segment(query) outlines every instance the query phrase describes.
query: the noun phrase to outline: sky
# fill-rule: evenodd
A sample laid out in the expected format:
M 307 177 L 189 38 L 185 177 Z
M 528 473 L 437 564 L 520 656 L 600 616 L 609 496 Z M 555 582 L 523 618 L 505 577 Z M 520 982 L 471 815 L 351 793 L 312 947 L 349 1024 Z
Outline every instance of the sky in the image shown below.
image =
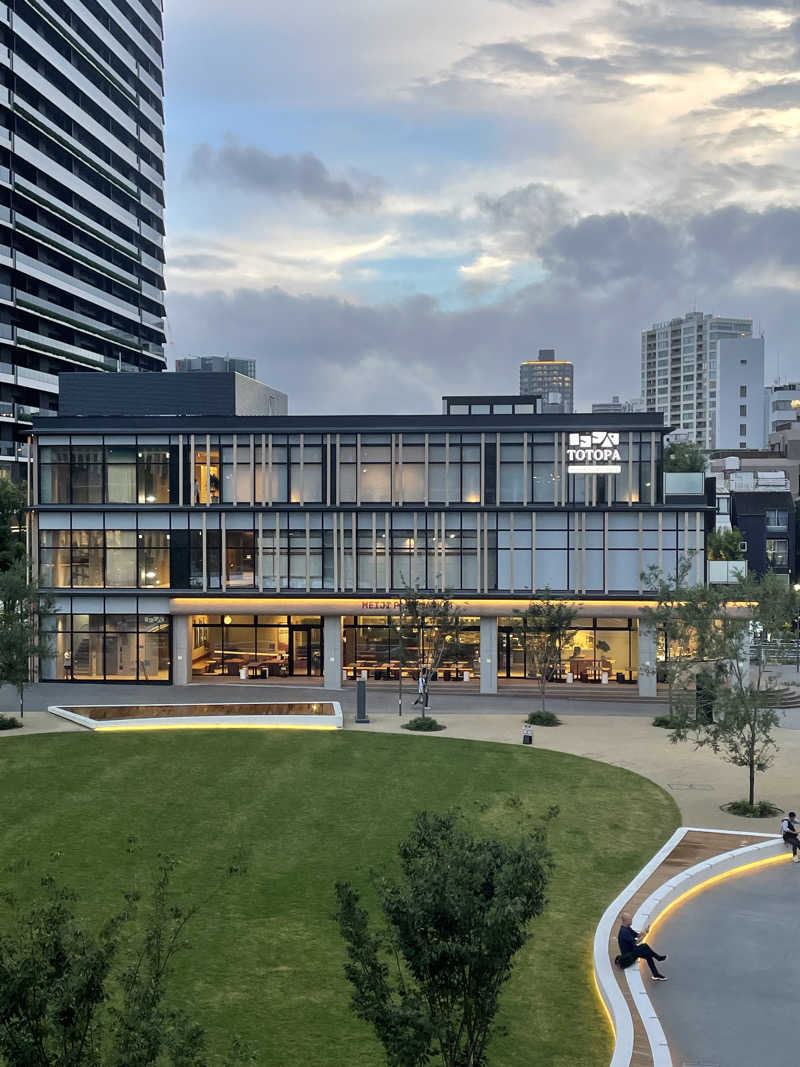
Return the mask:
M 575 363 L 576 410 L 589 410 L 593 401 L 640 393 L 640 331 L 654 322 L 692 311 L 750 317 L 766 338 L 768 379 L 800 379 L 800 170 L 800 16 L 793 0 L 471 0 L 165 0 L 168 356 L 223 354 L 257 359 L 259 378 L 289 393 L 293 413 L 436 412 L 443 393 L 518 392 L 520 363 L 548 346 Z

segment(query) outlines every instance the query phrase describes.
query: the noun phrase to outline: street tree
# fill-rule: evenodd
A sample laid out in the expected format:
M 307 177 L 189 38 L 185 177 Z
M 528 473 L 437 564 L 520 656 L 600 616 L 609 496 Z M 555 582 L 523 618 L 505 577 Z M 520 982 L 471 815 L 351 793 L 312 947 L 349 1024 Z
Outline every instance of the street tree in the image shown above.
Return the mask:
M 577 615 L 577 609 L 562 601 L 552 599 L 550 589 L 544 589 L 540 599 L 531 601 L 524 612 L 518 612 L 525 624 L 524 630 L 528 670 L 534 674 L 538 682 L 542 711 L 546 711 L 546 688 L 559 669 L 562 661 L 562 651 L 577 631 L 574 622 Z
M 707 461 L 704 451 L 696 441 L 669 444 L 664 451 L 664 470 L 669 473 L 680 472 L 702 472 L 706 470 Z
M 14 564 L 25 558 L 25 545 L 24 538 L 26 497 L 22 490 L 6 477 L 0 474 L 0 573 L 6 571 Z
M 50 653 L 52 636 L 46 627 L 48 618 L 52 615 L 51 601 L 40 594 L 35 582 L 29 579 L 25 561 L 17 561 L 0 574 L 0 684 L 13 685 L 17 692 L 20 718 L 24 717 L 24 691 L 31 678 L 34 660 Z
M 357 1016 L 371 1024 L 383 1046 L 389 1067 L 421 1067 L 437 1055 L 443 1067 L 484 1067 L 502 988 L 511 973 L 516 955 L 527 940 L 529 923 L 543 911 L 552 864 L 546 841 L 546 820 L 516 844 L 478 839 L 461 826 L 455 813 L 440 814 L 418 813 L 411 835 L 399 846 L 402 880 L 379 882 L 378 895 L 385 926 L 374 933 L 357 891 L 348 881 L 336 884 L 338 908 L 335 916 L 347 946 L 346 975 L 352 986 L 352 1008 Z
M 767 770 L 773 763 L 778 747 L 773 733 L 780 721 L 780 708 L 785 703 L 788 689 L 797 694 L 797 687 L 781 684 L 770 669 L 763 654 L 750 655 L 753 633 L 778 644 L 791 640 L 791 628 L 800 608 L 797 592 L 771 572 L 762 576 L 742 577 L 727 595 L 718 593 L 715 609 L 699 613 L 691 603 L 686 609 L 687 625 L 694 626 L 698 643 L 697 662 L 713 668 L 714 689 L 713 714 L 698 716 L 690 700 L 684 700 L 675 719 L 671 737 L 673 741 L 693 740 L 696 748 L 708 748 L 733 765 L 748 769 L 748 805 L 755 805 L 755 775 Z M 704 607 L 714 602 L 710 595 Z
M 402 661 L 413 664 L 417 677 L 422 677 L 424 690 L 423 717 L 430 704 L 430 689 L 434 675 L 439 669 L 444 659 L 457 661 L 464 650 L 463 633 L 463 623 L 460 611 L 446 595 L 435 595 L 423 594 L 417 589 L 407 588 L 400 599 L 397 626 Z

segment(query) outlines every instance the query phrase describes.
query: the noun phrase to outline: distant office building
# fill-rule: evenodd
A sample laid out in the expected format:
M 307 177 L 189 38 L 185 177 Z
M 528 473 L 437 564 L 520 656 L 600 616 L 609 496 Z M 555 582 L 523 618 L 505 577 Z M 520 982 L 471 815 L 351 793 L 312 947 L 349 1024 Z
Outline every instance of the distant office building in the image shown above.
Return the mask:
M 726 318 L 694 311 L 681 317 L 656 323 L 641 332 L 641 386 L 647 410 L 664 413 L 666 423 L 687 431 L 690 438 L 706 448 L 713 448 L 716 442 L 717 376 L 718 344 L 722 339 L 752 337 L 752 319 Z
M 595 403 L 592 404 L 592 413 L 633 413 L 642 412 L 646 410 L 643 398 L 637 398 L 623 401 L 619 396 L 613 395 L 610 401 Z
M 549 414 L 561 413 L 568 414 L 573 412 L 573 365 L 571 361 L 555 360 L 555 349 L 539 349 L 537 361 L 523 362 L 520 367 L 520 395 L 540 395 L 542 399 L 542 412 Z
M 19 476 L 14 459 L 23 458 L 25 440 L 35 413 L 55 414 L 59 372 L 71 370 L 154 371 L 164 368 L 164 220 L 162 3 L 158 0 L 61 0 L 43 3 L 0 4 L 3 43 L 0 106 L 0 365 L 0 468 Z
M 740 337 L 720 339 L 717 344 L 717 394 L 715 448 L 720 449 L 764 449 L 766 442 L 764 427 L 764 338 Z
M 764 388 L 764 433 L 767 440 L 772 435 L 800 420 L 800 383 L 775 384 Z
M 256 364 L 255 360 L 218 356 L 210 356 L 206 357 L 188 357 L 177 359 L 175 370 L 180 373 L 187 372 L 203 372 L 226 373 L 235 372 L 251 378 L 256 378 Z
M 241 359 L 229 357 L 214 356 L 210 357 L 187 357 L 176 360 L 176 372 L 208 375 L 237 374 L 252 379 L 256 379 L 256 364 L 254 360 Z M 261 413 L 267 415 L 288 415 L 288 395 L 258 381 L 258 401 L 263 409 Z

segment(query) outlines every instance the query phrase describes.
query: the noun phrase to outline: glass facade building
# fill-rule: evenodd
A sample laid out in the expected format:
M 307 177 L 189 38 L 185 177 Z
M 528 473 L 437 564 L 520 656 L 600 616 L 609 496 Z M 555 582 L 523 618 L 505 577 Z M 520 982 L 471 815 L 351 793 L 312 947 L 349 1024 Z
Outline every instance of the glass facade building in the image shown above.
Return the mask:
M 391 678 L 398 668 L 392 628 L 399 594 L 409 586 L 450 596 L 462 609 L 465 636 L 453 663 L 442 666 L 457 681 L 478 679 L 488 692 L 499 677 L 529 677 L 524 629 L 518 614 L 545 588 L 578 604 L 577 632 L 563 664 L 577 679 L 594 680 L 602 670 L 618 681 L 636 681 L 642 652 L 636 614 L 645 597 L 642 575 L 651 565 L 673 572 L 682 556 L 693 558 L 696 581 L 705 579 L 705 529 L 710 516 L 700 483 L 679 496 L 665 496 L 662 469 L 663 420 L 654 414 L 470 415 L 421 416 L 52 418 L 36 422 L 31 494 L 32 546 L 40 585 L 56 598 L 59 649 L 42 672 L 45 677 L 136 677 L 140 680 L 190 681 L 193 675 L 322 676 L 332 685 L 366 670 L 375 678 Z M 575 441 L 614 440 L 613 463 L 575 473 Z
M 33 415 L 57 410 L 58 373 L 69 370 L 132 371 L 164 368 L 164 190 L 162 13 L 161 0 L 11 0 L 0 5 L 0 298 L 0 464 L 7 467 L 23 456 Z

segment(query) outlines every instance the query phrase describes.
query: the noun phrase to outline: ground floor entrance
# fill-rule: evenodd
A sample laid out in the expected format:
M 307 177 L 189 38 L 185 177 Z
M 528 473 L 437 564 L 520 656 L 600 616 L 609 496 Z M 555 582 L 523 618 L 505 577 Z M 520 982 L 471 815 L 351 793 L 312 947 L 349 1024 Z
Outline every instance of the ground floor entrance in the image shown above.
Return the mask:
M 191 674 L 194 679 L 221 676 L 258 678 L 319 677 L 322 673 L 323 645 L 321 617 L 317 616 L 245 615 L 216 614 L 192 616 Z

